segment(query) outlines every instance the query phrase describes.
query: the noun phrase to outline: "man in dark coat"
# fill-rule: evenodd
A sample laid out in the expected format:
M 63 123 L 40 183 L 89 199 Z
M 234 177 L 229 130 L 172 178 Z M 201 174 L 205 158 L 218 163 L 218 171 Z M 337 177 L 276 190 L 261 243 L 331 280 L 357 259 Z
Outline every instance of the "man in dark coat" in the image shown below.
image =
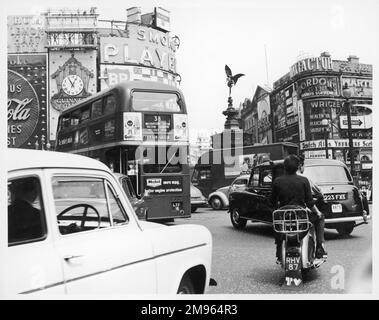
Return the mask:
M 317 245 L 316 254 L 316 258 L 323 258 L 327 255 L 324 249 L 324 222 L 323 215 L 315 205 L 312 194 L 311 186 L 309 181 L 306 177 L 296 174 L 300 166 L 300 159 L 295 155 L 288 155 L 284 162 L 285 174 L 275 179 L 273 183 L 271 200 L 274 208 L 282 207 L 288 205 L 292 205 L 310 208 L 312 213 L 309 216 L 310 221 L 315 224 Z M 277 257 L 280 262 L 281 256 L 280 244 L 282 240 L 280 237 L 276 237 L 277 253 Z
M 38 193 L 38 188 L 34 178 L 24 179 L 16 188 L 15 193 L 15 200 L 8 207 L 8 236 L 9 242 L 28 240 L 39 238 L 43 236 L 43 231 L 40 210 L 36 209 L 33 204 L 37 197 Z

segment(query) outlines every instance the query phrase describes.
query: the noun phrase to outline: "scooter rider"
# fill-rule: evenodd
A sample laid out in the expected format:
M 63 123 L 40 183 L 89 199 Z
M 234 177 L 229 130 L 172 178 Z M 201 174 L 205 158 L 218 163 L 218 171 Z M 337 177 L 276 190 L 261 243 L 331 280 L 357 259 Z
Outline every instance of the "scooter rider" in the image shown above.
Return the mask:
M 300 166 L 300 160 L 298 156 L 294 155 L 290 155 L 285 158 L 284 162 L 285 174 L 275 179 L 273 183 L 271 200 L 275 209 L 287 205 L 296 205 L 309 208 L 311 212 L 309 216 L 310 221 L 314 224 L 316 232 L 316 239 L 317 243 L 316 254 L 316 258 L 323 258 L 327 255 L 324 249 L 324 225 L 322 217 L 322 214 L 315 205 L 312 195 L 310 182 L 306 177 L 296 174 Z M 276 250 L 276 256 L 279 262 L 281 261 L 281 245 L 282 239 L 280 235 L 275 234 Z

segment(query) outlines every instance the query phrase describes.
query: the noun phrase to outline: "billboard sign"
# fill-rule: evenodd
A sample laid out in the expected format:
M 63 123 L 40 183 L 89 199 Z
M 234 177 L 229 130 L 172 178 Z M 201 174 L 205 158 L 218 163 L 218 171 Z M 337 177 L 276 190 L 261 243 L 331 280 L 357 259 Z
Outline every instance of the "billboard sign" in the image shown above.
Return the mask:
M 372 115 L 367 115 L 363 116 L 351 116 L 351 129 L 368 129 L 372 128 Z M 348 120 L 347 116 L 343 116 L 341 115 L 339 119 L 340 121 L 340 128 L 343 129 L 348 129 Z
M 46 92 L 47 74 L 46 70 L 47 58 L 46 54 L 13 54 L 8 56 L 8 98 L 7 109 L 8 131 L 8 147 L 40 149 L 47 143 L 47 118 L 48 112 L 46 104 Z
M 140 64 L 148 67 L 152 67 L 175 73 L 176 71 L 176 62 L 175 53 L 178 47 L 177 37 L 170 37 L 169 33 L 164 32 L 145 26 L 130 24 L 128 26 L 129 38 L 113 37 L 100 37 L 100 63 L 115 64 Z
M 160 7 L 155 7 L 154 14 L 155 12 L 155 26 L 165 31 L 170 31 L 170 12 Z
M 297 91 L 298 97 L 302 99 L 304 98 L 308 98 L 324 96 L 341 96 L 340 87 L 338 79 L 336 76 L 312 76 L 310 77 L 305 77 L 297 81 Z
M 130 81 L 139 80 L 160 82 L 166 84 L 174 86 L 178 86 L 178 81 L 176 81 L 176 76 L 172 73 L 157 69 L 147 67 L 126 65 L 122 65 L 102 64 L 100 67 L 100 90 L 106 89 L 123 81 Z
M 347 85 L 350 90 L 351 94 L 352 92 L 352 97 L 359 97 L 372 98 L 372 96 L 373 80 L 371 79 L 356 77 L 351 77 L 347 78 L 346 77 L 342 78 L 342 86 L 343 86 Z
M 90 50 L 86 52 L 78 51 L 51 51 L 49 57 L 49 68 L 50 72 L 49 76 L 51 112 L 50 121 L 50 139 L 55 140 L 56 131 L 58 118 L 60 113 L 79 101 L 97 92 L 96 77 L 96 50 Z
M 7 18 L 8 36 L 7 41 L 7 45 L 8 53 L 39 53 L 46 52 L 47 36 L 45 30 L 45 18 L 41 16 L 37 15 L 9 15 Z

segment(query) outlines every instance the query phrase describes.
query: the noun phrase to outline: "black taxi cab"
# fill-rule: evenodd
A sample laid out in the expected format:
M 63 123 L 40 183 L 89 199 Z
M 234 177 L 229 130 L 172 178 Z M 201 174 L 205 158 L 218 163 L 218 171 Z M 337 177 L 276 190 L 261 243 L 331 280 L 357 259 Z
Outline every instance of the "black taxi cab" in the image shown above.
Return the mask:
M 368 202 L 365 197 L 354 184 L 353 179 L 346 165 L 338 160 L 330 159 L 306 159 L 304 165 L 304 171 L 303 175 L 307 177 L 322 190 L 324 201 L 316 203 L 325 216 L 325 228 L 336 229 L 339 234 L 344 235 L 348 235 L 352 232 L 354 228 L 362 224 L 366 224 L 370 218 Z M 232 192 L 229 197 L 229 210 L 231 221 L 234 227 L 238 229 L 244 228 L 248 220 L 272 223 L 272 215 L 273 207 L 270 200 L 271 196 L 272 183 L 275 178 L 284 174 L 284 160 L 279 160 L 275 161 L 267 161 L 253 168 L 250 177 L 247 189 L 243 191 Z

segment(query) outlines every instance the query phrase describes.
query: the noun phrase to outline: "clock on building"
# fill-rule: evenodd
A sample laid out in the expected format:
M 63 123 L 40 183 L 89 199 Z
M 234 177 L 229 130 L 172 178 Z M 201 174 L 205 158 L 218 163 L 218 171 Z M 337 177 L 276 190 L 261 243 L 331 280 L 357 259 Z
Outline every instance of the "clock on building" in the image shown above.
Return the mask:
M 73 96 L 77 95 L 82 92 L 82 91 L 84 87 L 83 80 L 77 75 L 75 75 L 71 74 L 64 78 L 62 84 L 62 88 L 65 93 L 71 96 Z

